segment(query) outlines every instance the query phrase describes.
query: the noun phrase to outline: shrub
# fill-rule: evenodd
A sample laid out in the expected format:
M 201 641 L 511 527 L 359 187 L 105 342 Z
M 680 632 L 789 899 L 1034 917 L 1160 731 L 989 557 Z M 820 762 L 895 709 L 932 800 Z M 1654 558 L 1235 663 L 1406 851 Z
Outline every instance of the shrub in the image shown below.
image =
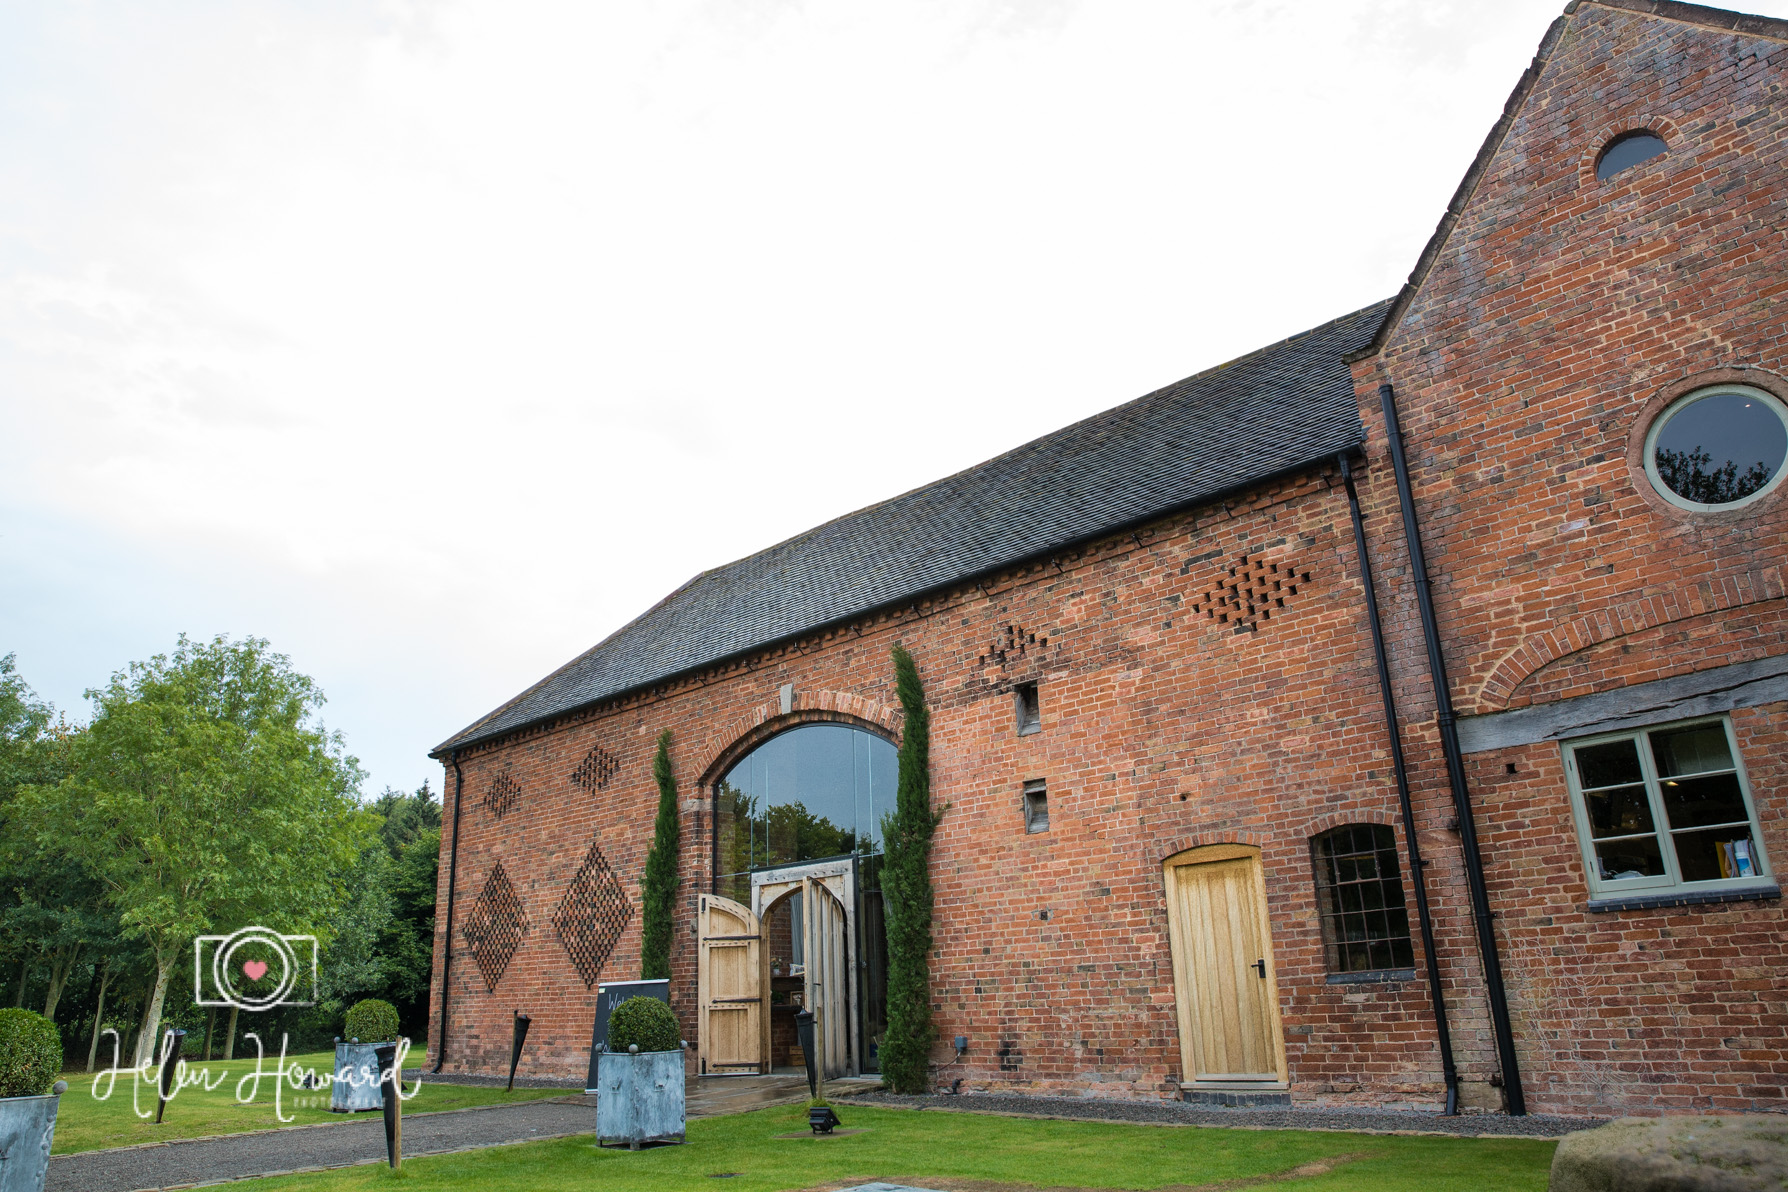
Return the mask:
M 608 1047 L 610 1051 L 626 1052 L 631 1045 L 638 1045 L 640 1052 L 672 1051 L 680 1049 L 680 1027 L 674 1014 L 666 1003 L 655 998 L 639 996 L 625 1000 L 612 1011 L 608 1025 Z
M 905 715 L 899 758 L 896 809 L 883 824 L 884 856 L 882 882 L 886 913 L 887 956 L 887 1026 L 879 1052 L 882 1079 L 897 1093 L 916 1094 L 928 1091 L 928 1054 L 935 1033 L 930 1013 L 928 956 L 932 948 L 933 890 L 928 870 L 932 838 L 942 814 L 931 807 L 929 779 L 929 717 L 916 664 L 904 647 L 893 646 L 897 694 Z
M 0 1010 L 0 1098 L 46 1095 L 58 1077 L 62 1059 L 62 1045 L 58 1029 L 52 1021 L 30 1010 L 10 1008 Z
M 344 1024 L 345 1037 L 366 1042 L 392 1042 L 397 1040 L 400 1027 L 397 1011 L 390 1003 L 379 999 L 366 999 L 357 1003 L 346 1012 Z
M 659 735 L 653 769 L 660 796 L 652 845 L 646 861 L 642 882 L 642 905 L 641 979 L 664 979 L 670 977 L 670 954 L 673 936 L 673 921 L 680 876 L 678 861 L 680 838 L 677 789 L 669 753 L 672 735 L 668 728 Z

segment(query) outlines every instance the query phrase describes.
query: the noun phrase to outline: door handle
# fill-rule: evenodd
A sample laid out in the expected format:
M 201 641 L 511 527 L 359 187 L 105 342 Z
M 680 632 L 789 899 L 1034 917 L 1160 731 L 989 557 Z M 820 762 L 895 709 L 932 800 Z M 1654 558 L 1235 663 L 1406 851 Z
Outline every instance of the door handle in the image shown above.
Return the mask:
M 1264 959 L 1259 959 L 1251 966 L 1257 968 L 1259 977 L 1264 980 L 1266 977 L 1266 968 Z

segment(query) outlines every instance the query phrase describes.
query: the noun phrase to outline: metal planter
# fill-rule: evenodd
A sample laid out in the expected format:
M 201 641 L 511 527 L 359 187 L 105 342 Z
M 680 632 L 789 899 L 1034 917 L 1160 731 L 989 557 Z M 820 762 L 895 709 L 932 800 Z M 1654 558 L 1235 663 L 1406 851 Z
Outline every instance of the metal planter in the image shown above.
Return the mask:
M 47 1175 L 56 1117 L 60 1096 L 53 1095 L 0 1098 L 0 1192 L 42 1192 Z
M 354 1112 L 383 1109 L 383 1098 L 380 1085 L 381 1067 L 375 1049 L 392 1044 L 344 1042 L 338 1039 L 335 1045 L 335 1077 L 331 1089 L 331 1112 Z
M 597 1134 L 599 1145 L 627 1145 L 632 1150 L 647 1142 L 684 1142 L 686 1125 L 683 1051 L 641 1052 L 642 1053 L 604 1052 L 598 1056 Z

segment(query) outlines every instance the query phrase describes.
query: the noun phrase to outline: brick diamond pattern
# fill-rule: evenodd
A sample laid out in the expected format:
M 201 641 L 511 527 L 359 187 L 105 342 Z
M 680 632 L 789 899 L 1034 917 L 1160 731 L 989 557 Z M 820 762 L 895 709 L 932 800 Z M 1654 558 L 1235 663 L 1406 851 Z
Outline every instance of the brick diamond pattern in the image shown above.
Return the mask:
M 998 634 L 978 660 L 978 665 L 985 667 L 994 664 L 1005 667 L 1010 659 L 1015 660 L 1025 657 L 1031 649 L 1042 649 L 1048 645 L 1049 637 L 1032 632 L 1027 632 L 1022 626 L 1006 625 L 1002 634 Z
M 591 749 L 571 776 L 571 781 L 589 793 L 604 788 L 619 769 L 618 758 L 599 746 Z
M 588 988 L 594 984 L 631 919 L 633 907 L 619 878 L 609 864 L 597 843 L 593 842 L 554 916 L 553 924 L 561 944 Z
M 1213 587 L 1191 603 L 1192 610 L 1220 623 L 1233 626 L 1235 632 L 1255 632 L 1260 624 L 1286 609 L 1288 599 L 1298 593 L 1299 587 L 1311 581 L 1311 572 L 1286 564 L 1269 562 L 1244 551 L 1224 567 Z
M 499 860 L 489 875 L 462 928 L 464 939 L 490 991 L 494 991 L 518 949 L 527 930 L 522 901 Z
M 482 801 L 485 807 L 499 820 L 516 805 L 522 792 L 520 787 L 507 770 L 499 773 L 491 782 Z

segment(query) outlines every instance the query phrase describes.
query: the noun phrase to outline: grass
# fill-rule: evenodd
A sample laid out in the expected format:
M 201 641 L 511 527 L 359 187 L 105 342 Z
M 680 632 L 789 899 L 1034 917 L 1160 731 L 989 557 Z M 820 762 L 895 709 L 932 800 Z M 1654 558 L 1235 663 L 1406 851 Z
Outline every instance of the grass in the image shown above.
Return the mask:
M 882 1179 L 927 1186 L 956 1181 L 982 1181 L 1012 1189 L 1023 1187 L 1147 1190 L 1215 1186 L 1359 1192 L 1543 1192 L 1554 1147 L 1551 1141 L 1396 1136 L 1151 1126 L 854 1107 L 847 1100 L 837 1107 L 847 1127 L 864 1133 L 827 1139 L 778 1139 L 774 1135 L 805 1129 L 805 1108 L 794 1106 L 689 1122 L 687 1144 L 631 1151 L 595 1147 L 589 1136 L 406 1160 L 400 1173 L 379 1165 L 244 1182 L 242 1192 L 485 1192 L 496 1187 L 508 1192 L 668 1192 L 710 1188 L 727 1192 L 782 1192 L 819 1185 Z M 981 1183 L 976 1192 L 1004 1192 Z
M 329 1091 L 296 1089 L 289 1083 L 279 1090 L 278 1115 L 275 1106 L 277 1056 L 270 1056 L 262 1063 L 264 1075 L 247 1104 L 237 1102 L 238 1081 L 256 1068 L 253 1057 L 228 1061 L 195 1062 L 189 1065 L 189 1077 L 208 1071 L 211 1089 L 196 1084 L 180 1089 L 168 1104 L 161 1125 L 152 1122 L 157 1098 L 154 1076 L 134 1083 L 128 1073 L 118 1076 L 109 1089 L 102 1078 L 97 1089 L 104 1099 L 94 1097 L 95 1076 L 81 1071 L 64 1072 L 69 1088 L 58 1108 L 53 1153 L 62 1154 L 142 1143 L 276 1128 L 281 1126 L 343 1120 L 348 1116 L 329 1112 Z M 403 1103 L 406 1114 L 517 1102 L 562 1094 L 566 1090 L 530 1089 L 505 1093 L 503 1089 L 428 1083 L 425 1077 L 419 1094 Z M 287 1065 L 329 1073 L 333 1063 L 333 1052 L 319 1052 L 287 1057 Z

